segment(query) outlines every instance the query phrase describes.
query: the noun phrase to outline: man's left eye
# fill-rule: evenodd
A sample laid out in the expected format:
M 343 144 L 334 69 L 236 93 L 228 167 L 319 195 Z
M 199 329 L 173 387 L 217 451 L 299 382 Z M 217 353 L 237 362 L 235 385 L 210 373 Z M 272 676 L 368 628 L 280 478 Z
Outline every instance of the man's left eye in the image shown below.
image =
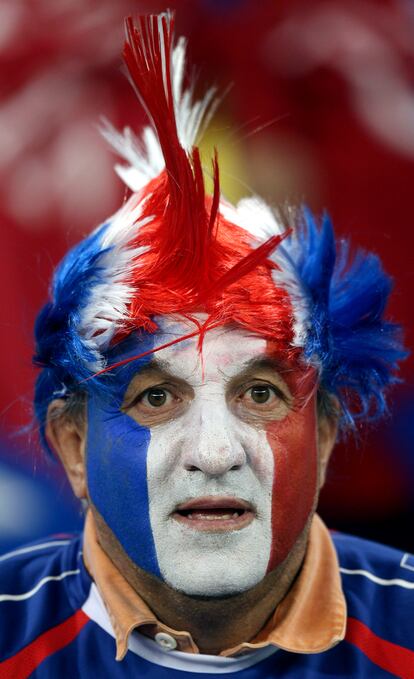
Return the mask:
M 250 389 L 250 394 L 252 399 L 255 403 L 262 404 L 268 402 L 273 395 L 274 397 L 274 391 L 269 387 L 265 385 L 261 385 L 259 386 L 255 386 Z
M 272 400 L 275 396 L 275 390 L 271 387 L 267 385 L 255 385 L 249 389 L 246 393 L 256 404 L 265 404 Z

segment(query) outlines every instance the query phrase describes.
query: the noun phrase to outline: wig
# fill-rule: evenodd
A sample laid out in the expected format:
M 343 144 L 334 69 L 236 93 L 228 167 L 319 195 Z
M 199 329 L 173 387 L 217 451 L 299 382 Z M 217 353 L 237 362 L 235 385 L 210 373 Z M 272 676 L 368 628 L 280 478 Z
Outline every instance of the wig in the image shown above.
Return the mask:
M 199 150 L 195 143 L 215 108 L 214 91 L 210 89 L 202 100 L 194 101 L 192 86 L 184 88 L 186 42 L 181 38 L 173 49 L 174 16 L 169 12 L 158 16 L 141 17 L 138 24 L 127 18 L 124 57 L 132 83 L 151 123 L 138 138 L 127 128 L 120 134 L 107 123 L 103 132 L 125 163 L 115 168 L 133 194 L 116 214 L 71 250 L 56 269 L 48 302 L 37 317 L 35 364 L 41 368 L 36 386 L 35 407 L 43 438 L 48 405 L 52 399 L 107 387 L 110 368 L 107 355 L 131 333 L 156 333 L 155 317 L 168 314 L 183 315 L 195 321 L 200 339 L 213 326 L 233 324 L 271 341 L 276 350 L 288 361 L 300 361 L 317 367 L 321 388 L 335 396 L 340 406 L 342 426 L 354 427 L 359 419 L 372 420 L 385 413 L 385 389 L 396 380 L 398 361 L 405 357 L 400 328 L 383 317 L 392 285 L 376 255 L 359 250 L 352 252 L 347 240 L 336 240 L 327 214 L 319 222 L 306 208 L 291 213 L 287 223 L 255 195 L 233 207 L 220 196 L 218 157 L 212 159 L 213 196 L 206 196 Z M 204 311 L 207 319 L 202 325 L 193 316 Z

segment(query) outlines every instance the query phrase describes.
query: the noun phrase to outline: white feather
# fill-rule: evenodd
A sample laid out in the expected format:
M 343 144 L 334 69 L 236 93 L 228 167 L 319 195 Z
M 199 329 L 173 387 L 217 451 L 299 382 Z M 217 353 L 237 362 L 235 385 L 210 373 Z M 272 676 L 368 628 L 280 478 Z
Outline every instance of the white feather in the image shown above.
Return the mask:
M 127 161 L 127 165 L 116 164 L 115 169 L 118 175 L 127 186 L 134 192 L 138 191 L 146 185 L 150 180 L 159 175 L 165 166 L 164 160 L 158 139 L 153 129 L 149 126 L 144 127 L 140 137 L 136 136 L 130 128 L 126 126 L 121 133 L 113 127 L 107 120 L 103 120 L 100 129 L 101 133 L 119 155 Z
M 293 311 L 293 329 L 294 333 L 293 346 L 300 347 L 304 347 L 307 339 L 309 327 L 309 309 L 307 299 L 296 273 L 293 263 L 284 244 L 281 244 L 271 256 L 270 258 L 280 267 L 272 272 L 272 277 L 276 286 L 281 287 L 288 292 Z
M 144 127 L 139 137 L 127 126 L 122 132 L 118 131 L 105 119 L 100 127 L 101 133 L 118 154 L 126 161 L 126 165 L 116 164 L 115 170 L 125 184 L 133 191 L 138 191 L 142 188 L 152 179 L 158 176 L 165 166 L 163 155 L 155 130 L 150 126 Z M 172 85 L 175 116 L 179 140 L 184 149 L 189 152 L 208 123 L 215 109 L 214 97 L 216 88 L 210 88 L 201 100 L 193 101 L 193 85 L 184 91 L 183 82 L 185 69 L 186 43 L 185 38 L 180 38 L 172 53 L 171 66 Z
M 112 218 L 109 225 L 103 234 L 101 245 L 102 250 L 106 250 L 99 259 L 98 264 L 102 271 L 102 281 L 93 287 L 87 305 L 82 309 L 78 331 L 85 344 L 93 353 L 96 360 L 89 367 L 94 370 L 98 370 L 104 366 L 102 355 L 109 346 L 115 333 L 129 317 L 128 306 L 135 291 L 130 282 L 133 271 L 139 264 L 139 257 L 147 248 L 136 248 L 130 247 L 131 240 L 136 237 L 138 229 L 151 221 L 152 217 L 139 220 L 142 211 L 143 201 L 132 207 L 130 200 Z M 136 204 L 136 195 L 133 200 Z
M 294 338 L 293 342 L 294 346 L 301 347 L 305 346 L 309 325 L 309 311 L 306 297 L 295 271 L 294 263 L 295 259 L 294 252 L 298 246 L 294 233 L 287 244 L 283 243 L 271 254 L 270 259 L 276 263 L 279 268 L 273 271 L 272 275 L 275 285 L 284 289 L 288 292 L 292 306 L 294 316 L 293 321 Z M 277 213 L 262 199 L 255 195 L 241 199 L 235 207 L 224 201 L 220 203 L 220 212 L 224 218 L 236 224 L 244 229 L 254 237 L 256 246 L 272 237 L 283 233 L 286 228 L 282 220 L 278 218 Z
M 194 95 L 194 87 L 192 83 L 186 91 L 183 87 L 183 81 L 185 69 L 186 49 L 186 41 L 182 36 L 178 41 L 173 51 L 172 58 L 172 84 L 175 114 L 178 136 L 181 144 L 186 151 L 190 151 L 199 136 L 201 136 L 209 122 L 215 110 L 215 105 L 218 102 L 214 100 L 216 89 L 212 87 L 207 91 L 202 99 L 198 101 L 193 101 Z
M 220 203 L 220 211 L 224 218 L 238 225 L 251 234 L 256 239 L 261 240 L 266 240 L 272 236 L 283 233 L 285 228 L 282 222 L 277 220 L 276 214 L 264 200 L 254 194 L 253 196 L 242 199 L 234 206 L 224 201 Z

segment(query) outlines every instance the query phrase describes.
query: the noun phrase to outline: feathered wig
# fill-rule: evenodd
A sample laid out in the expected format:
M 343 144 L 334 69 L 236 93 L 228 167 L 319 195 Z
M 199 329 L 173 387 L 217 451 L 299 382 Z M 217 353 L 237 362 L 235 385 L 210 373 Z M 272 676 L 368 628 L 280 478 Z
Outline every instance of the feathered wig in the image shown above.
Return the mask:
M 196 331 L 202 337 L 211 327 L 233 323 L 269 340 L 286 359 L 305 362 L 317 367 L 321 388 L 338 399 L 343 426 L 354 426 L 358 419 L 373 420 L 385 412 L 385 388 L 395 381 L 398 362 L 405 356 L 399 327 L 383 319 L 391 287 L 390 278 L 383 272 L 378 256 L 358 250 L 352 255 L 347 240 L 336 242 L 329 218 L 325 215 L 319 223 L 306 208 L 296 213 L 287 228 L 273 211 L 257 197 L 246 198 L 234 207 L 220 197 L 218 158 L 212 158 L 213 196 L 205 196 L 202 166 L 196 141 L 214 109 L 214 91 L 210 89 L 202 100 L 194 101 L 192 88 L 184 89 L 185 41 L 181 38 L 173 49 L 174 16 L 169 13 L 141 18 L 136 26 L 130 18 L 126 21 L 127 40 L 123 54 L 132 83 L 151 123 L 138 138 L 127 128 L 121 134 L 107 124 L 102 132 L 125 162 L 115 169 L 133 193 L 127 203 L 110 219 L 70 251 L 55 272 L 50 299 L 38 316 L 35 329 L 36 345 L 35 364 L 42 369 L 36 384 L 35 407 L 43 438 L 47 407 L 52 399 L 105 387 L 109 351 L 133 331 L 154 333 L 157 329 L 154 316 L 179 313 L 188 317 L 202 310 L 208 318 Z

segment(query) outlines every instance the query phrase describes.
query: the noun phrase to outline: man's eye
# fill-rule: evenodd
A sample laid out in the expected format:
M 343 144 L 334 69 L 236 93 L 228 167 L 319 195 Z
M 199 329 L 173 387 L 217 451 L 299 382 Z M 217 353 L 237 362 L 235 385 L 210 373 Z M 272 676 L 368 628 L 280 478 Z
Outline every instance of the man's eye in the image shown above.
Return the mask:
M 143 395 L 142 399 L 146 404 L 156 408 L 164 405 L 169 402 L 169 399 L 171 399 L 171 395 L 165 390 L 160 388 L 151 388 L 146 391 Z
M 253 387 L 247 390 L 246 395 L 250 397 L 254 402 L 259 404 L 268 403 L 275 398 L 275 390 L 265 384 L 258 384 Z
M 149 387 L 137 394 L 134 399 L 124 406 L 123 410 L 134 419 L 145 426 L 151 426 L 165 422 L 180 415 L 188 401 L 187 396 L 175 385 L 163 384 Z
M 249 393 L 253 401 L 258 404 L 264 404 L 270 401 L 271 398 L 275 396 L 275 392 L 271 387 L 264 385 L 257 385 L 249 389 L 247 393 Z

